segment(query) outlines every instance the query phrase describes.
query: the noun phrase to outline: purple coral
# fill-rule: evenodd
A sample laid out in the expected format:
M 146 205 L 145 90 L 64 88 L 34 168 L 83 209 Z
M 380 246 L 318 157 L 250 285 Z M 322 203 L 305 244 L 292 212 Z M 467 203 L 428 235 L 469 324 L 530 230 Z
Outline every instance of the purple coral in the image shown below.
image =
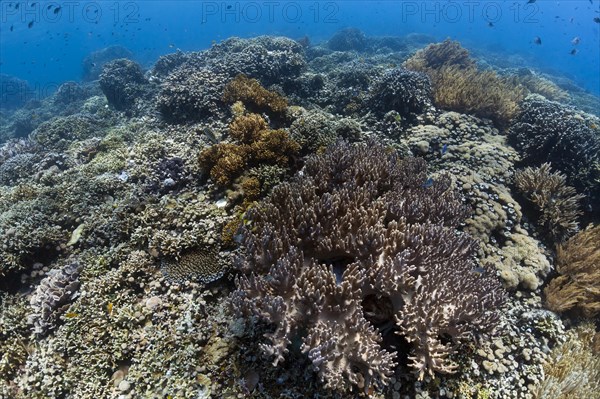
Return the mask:
M 244 275 L 238 277 L 234 305 L 240 314 L 256 317 L 274 325 L 276 330 L 266 336 L 269 342 L 261 345 L 264 352 L 274 358 L 274 366 L 283 360 L 293 339 L 302 338 L 301 347 L 328 388 L 345 391 L 354 386 L 365 389 L 372 385 L 386 385 L 397 361 L 395 353 L 383 345 L 384 335 L 394 332 L 411 344 L 410 364 L 420 379 L 426 373 L 455 371 L 456 366 L 449 357 L 460 343 L 472 338 L 474 334 L 492 331 L 498 319 L 497 309 L 503 303 L 504 294 L 497 279 L 473 260 L 477 244 L 470 236 L 457 232 L 455 228 L 466 217 L 466 211 L 445 177 L 428 184 L 424 160 L 412 158 L 402 159 L 381 145 L 354 146 L 341 142 L 330 147 L 326 153 L 308 160 L 301 175 L 292 182 L 277 186 L 266 201 L 249 211 L 249 225 L 244 232 L 245 255 L 239 263 Z

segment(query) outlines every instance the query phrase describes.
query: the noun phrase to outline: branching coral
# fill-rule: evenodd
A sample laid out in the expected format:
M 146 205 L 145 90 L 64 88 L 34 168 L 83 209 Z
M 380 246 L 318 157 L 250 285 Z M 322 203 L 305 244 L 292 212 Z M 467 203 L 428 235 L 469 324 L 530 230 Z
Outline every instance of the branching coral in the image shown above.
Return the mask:
M 538 165 L 544 162 L 551 162 L 553 167 L 566 175 L 568 184 L 574 186 L 576 190 L 589 196 L 591 204 L 600 200 L 600 170 L 596 166 L 600 160 L 600 120 L 596 117 L 578 111 L 558 103 L 549 101 L 538 95 L 529 95 L 521 106 L 521 110 L 508 132 L 513 144 L 523 157 L 523 163 L 528 166 Z
M 431 105 L 431 85 L 429 79 L 425 74 L 400 68 L 396 68 L 388 71 L 381 76 L 374 84 L 371 90 L 369 101 L 376 109 L 385 112 L 392 110 L 398 111 L 402 115 L 407 115 L 411 113 L 421 113 L 426 107 Z
M 592 354 L 593 341 L 597 335 L 593 325 L 587 324 L 579 327 L 573 331 L 569 332 L 567 341 L 557 347 L 550 353 L 550 357 L 544 366 L 545 377 L 534 393 L 536 399 L 578 399 L 583 398 L 600 399 L 600 354 Z
M 277 114 L 283 113 L 287 107 L 287 100 L 282 96 L 276 92 L 270 91 L 261 86 L 260 82 L 255 79 L 251 79 L 241 73 L 234 79 L 228 83 L 224 90 L 223 99 L 226 102 L 232 102 L 241 101 L 254 112 L 271 112 Z
M 275 366 L 283 360 L 289 345 L 298 338 L 302 340 L 301 351 L 307 355 L 327 387 L 342 391 L 354 386 L 366 389 L 372 385 L 386 384 L 396 364 L 395 355 L 382 344 L 383 337 L 393 330 L 411 344 L 410 364 L 419 378 L 434 372 L 453 372 L 456 367 L 450 358 L 459 344 L 472 338 L 475 332 L 492 332 L 498 318 L 496 311 L 503 302 L 504 295 L 497 280 L 489 272 L 473 273 L 477 265 L 472 258 L 477 244 L 468 235 L 457 233 L 454 228 L 467 216 L 447 177 L 425 184 L 427 180 L 425 161 L 415 158 L 402 159 L 380 145 L 354 146 L 341 142 L 331 146 L 323 155 L 310 158 L 296 181 L 276 187 L 266 201 L 250 209 L 244 232 L 245 257 L 240 261 L 242 271 L 249 273 L 238 278 L 234 306 L 240 314 L 253 315 L 274 325 L 274 332 L 267 334 L 268 342 L 262 345 L 264 352 L 273 357 Z
M 238 143 L 220 143 L 207 148 L 201 152 L 199 159 L 202 166 L 209 171 L 211 176 L 219 186 L 228 186 L 249 167 L 261 164 L 271 164 L 285 166 L 289 163 L 290 157 L 299 150 L 299 145 L 291 139 L 285 130 L 271 130 L 263 117 L 257 114 L 249 114 L 236 117 L 230 126 L 230 134 Z
M 557 312 L 564 312 L 573 310 L 580 313 L 589 318 L 600 316 L 600 226 L 590 227 L 578 233 L 557 249 L 557 270 L 560 275 L 551 281 L 545 289 L 547 307 Z
M 495 72 L 491 70 L 479 70 L 467 50 L 461 47 L 459 43 L 448 39 L 442 43 L 430 45 L 424 49 L 419 51 L 404 63 L 404 67 L 416 71 L 426 73 L 430 77 L 433 87 L 434 101 L 438 106 L 460 112 L 470 113 L 480 117 L 491 119 L 500 126 L 506 126 L 518 111 L 518 104 L 524 97 L 522 88 L 501 77 Z
M 558 172 L 551 172 L 549 163 L 545 163 L 538 168 L 525 168 L 515 174 L 515 183 L 517 187 L 536 207 L 540 213 L 539 223 L 549 238 L 555 242 L 560 242 L 577 232 L 579 227 L 577 219 L 581 212 L 579 208 L 579 203 L 585 196 L 579 195 L 573 187 L 566 185 L 566 176 Z
M 461 46 L 459 42 L 446 39 L 444 42 L 431 44 L 425 48 L 416 52 L 412 57 L 407 60 L 404 64 L 406 68 L 423 72 L 427 72 L 433 69 L 438 69 L 444 66 L 454 65 L 464 68 L 473 68 L 477 65 L 470 56 L 469 52 Z

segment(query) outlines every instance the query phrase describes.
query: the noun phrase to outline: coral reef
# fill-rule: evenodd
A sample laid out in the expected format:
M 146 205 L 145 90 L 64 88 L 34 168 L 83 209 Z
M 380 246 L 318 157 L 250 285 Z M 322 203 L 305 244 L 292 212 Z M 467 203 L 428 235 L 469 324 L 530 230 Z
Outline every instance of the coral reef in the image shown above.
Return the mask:
M 566 176 L 558 172 L 552 172 L 550 163 L 544 163 L 538 168 L 526 168 L 517 172 L 514 177 L 516 186 L 537 209 L 539 213 L 538 222 L 547 236 L 554 242 L 562 242 L 577 232 L 579 228 L 577 219 L 582 213 L 579 209 L 579 203 L 585 196 L 577 194 L 574 188 L 566 185 Z
M 244 75 L 239 75 L 228 83 L 225 87 L 223 95 L 223 101 L 231 103 L 240 101 L 252 112 L 258 113 L 267 112 L 278 114 L 284 113 L 287 108 L 287 100 L 278 93 L 267 90 L 261 86 L 260 82 L 255 79 L 251 79 Z
M 470 56 L 467 50 L 463 49 L 458 42 L 447 40 L 438 44 L 433 44 L 418 52 L 403 64 L 405 68 L 425 73 L 430 77 L 433 89 L 434 101 L 438 106 L 460 112 L 469 113 L 484 118 L 489 118 L 501 127 L 506 127 L 519 110 L 518 106 L 524 95 L 522 89 L 517 85 L 512 84 L 508 79 L 500 77 L 494 70 L 479 70 Z
M 303 112 L 294 120 L 289 129 L 291 138 L 299 144 L 303 152 L 308 153 L 313 153 L 334 143 L 339 137 L 350 141 L 357 141 L 361 138 L 362 132 L 361 126 L 354 120 L 347 118 L 339 118 L 319 110 L 312 110 Z
M 525 166 L 536 166 L 546 162 L 551 163 L 553 168 L 558 170 L 566 176 L 566 182 L 580 193 L 589 197 L 589 203 L 598 203 L 600 199 L 600 171 L 593 166 L 600 161 L 600 120 L 596 117 L 582 113 L 574 109 L 555 102 L 549 101 L 539 95 L 529 95 L 521 106 L 521 111 L 515 119 L 509 130 L 509 138 L 521 155 Z
M 432 70 L 436 70 L 446 66 L 456 66 L 467 69 L 476 67 L 475 63 L 468 51 L 461 46 L 459 42 L 446 39 L 444 42 L 431 44 L 423 49 L 418 51 L 403 64 L 408 69 L 425 72 Z
M 39 336 L 43 336 L 55 328 L 59 317 L 76 295 L 80 284 L 79 279 L 79 275 L 83 267 L 79 262 L 73 261 L 60 268 L 50 270 L 47 275 L 40 283 L 37 287 L 36 291 L 30 299 L 31 313 L 28 318 L 28 322 L 32 325 L 32 330 L 35 335 Z
M 3 110 L 15 109 L 23 106 L 32 96 L 33 92 L 28 82 L 13 76 L 2 73 L 0 73 L 0 89 L 2 94 L 0 97 L 0 109 Z
M 85 57 L 82 63 L 83 69 L 83 81 L 91 81 L 96 80 L 99 78 L 105 64 L 116 59 L 133 59 L 133 53 L 126 48 L 118 45 L 113 45 L 91 53 Z
M 257 114 L 240 115 L 230 124 L 229 128 L 231 135 L 238 143 L 221 143 L 208 147 L 201 152 L 199 159 L 201 165 L 209 171 L 210 175 L 218 185 L 223 186 L 230 185 L 236 177 L 242 174 L 247 168 L 261 164 L 273 164 L 283 166 L 289 165 L 290 157 L 299 150 L 298 144 L 290 138 L 287 132 L 283 130 L 271 130 L 263 117 Z
M 589 226 L 588 228 L 575 235 L 557 249 L 556 270 L 560 275 L 549 282 L 544 291 L 546 298 L 546 303 L 549 308 L 558 312 L 574 311 L 588 318 L 593 318 L 600 315 L 600 267 L 600 226 Z
M 495 277 L 485 273 L 472 273 L 477 266 L 471 256 L 476 247 L 475 242 L 466 234 L 457 234 L 453 228 L 465 218 L 465 210 L 445 178 L 426 184 L 425 162 L 418 159 L 400 159 L 380 145 L 359 146 L 337 143 L 321 156 L 310 158 L 296 181 L 278 186 L 263 204 L 249 209 L 250 228 L 245 228 L 244 239 L 246 253 L 240 268 L 253 274 L 237 279 L 238 289 L 234 302 L 238 312 L 254 315 L 276 326 L 275 332 L 266 335 L 269 342 L 261 345 L 265 352 L 273 357 L 275 365 L 284 360 L 289 344 L 298 338 L 302 340 L 301 351 L 307 355 L 327 387 L 343 391 L 355 386 L 366 389 L 371 385 L 387 384 L 395 365 L 394 355 L 381 344 L 382 334 L 393 330 L 412 346 L 408 362 L 420 379 L 433 372 L 451 373 L 456 367 L 449 357 L 460 343 L 469 340 L 476 331 L 485 333 L 493 330 L 499 315 L 494 311 L 502 304 L 504 295 Z
M 169 74 L 161 86 L 161 90 L 157 100 L 159 110 L 167 122 L 178 123 L 195 121 L 207 116 L 218 115 L 222 102 L 223 91 L 227 79 L 226 75 L 206 69 L 190 69 L 184 65 Z
M 122 58 L 110 62 L 105 65 L 99 77 L 99 85 L 107 99 L 109 104 L 119 111 L 130 111 L 135 105 L 135 101 L 144 94 L 145 90 L 144 86 L 148 83 L 145 78 L 143 71 L 140 65 L 128 59 Z
M 411 113 L 422 113 L 431 103 L 431 87 L 429 79 L 425 74 L 408 70 L 401 68 L 398 68 L 387 71 L 373 83 L 368 101 L 375 109 L 385 112 L 392 110 L 398 111 L 403 116 L 407 116 Z
M 592 353 L 593 341 L 597 333 L 593 325 L 589 324 L 584 324 L 568 332 L 566 341 L 553 349 L 544 365 L 544 378 L 534 391 L 534 398 L 539 399 L 574 399 L 585 398 L 596 399 L 600 398 L 600 354 Z
M 218 248 L 198 248 L 185 252 L 177 259 L 175 258 L 163 259 L 161 263 L 161 270 L 168 280 L 175 283 L 182 283 L 186 281 L 197 281 L 203 283 L 208 283 L 216 280 L 222 276 L 225 270 L 219 262 L 218 255 Z
M 356 28 L 346 28 L 338 32 L 330 38 L 327 42 L 327 47 L 332 50 L 337 51 L 360 51 L 365 49 L 367 45 L 367 38 L 363 32 Z

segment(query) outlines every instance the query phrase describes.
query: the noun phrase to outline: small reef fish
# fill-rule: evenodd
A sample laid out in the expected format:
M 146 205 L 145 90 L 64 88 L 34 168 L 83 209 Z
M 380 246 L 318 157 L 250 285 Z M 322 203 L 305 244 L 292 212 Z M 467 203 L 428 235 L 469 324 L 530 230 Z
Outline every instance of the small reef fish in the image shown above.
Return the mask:
M 472 272 L 480 275 L 484 275 L 486 273 L 486 269 L 482 267 L 474 267 L 472 270 Z
M 533 43 L 539 45 L 543 44 L 542 43 L 541 38 L 537 36 L 533 39 Z
M 571 55 L 576 55 L 578 52 L 578 50 L 576 49 L 572 49 L 570 52 Z
M 442 155 L 442 156 L 447 152 L 448 148 L 448 144 L 444 144 L 440 150 L 440 155 Z
M 570 42 L 574 45 L 578 45 L 580 42 L 580 38 L 578 37 L 576 37 Z
M 60 12 L 61 8 L 60 6 L 58 7 L 56 7 L 53 12 L 54 14 L 58 14 Z
M 111 302 L 110 301 L 107 305 L 107 311 L 109 315 L 112 314 L 113 308 L 113 303 Z
M 34 21 L 30 21 L 28 24 L 28 28 L 32 28 L 33 24 L 34 26 Z
M 492 22 L 488 22 L 488 27 L 494 27 L 494 24 Z
M 600 23 L 600 17 L 595 17 L 593 20 L 594 22 L 599 23 Z
M 526 4 L 532 4 L 536 2 L 536 0 L 528 0 Z
M 74 318 L 78 317 L 78 313 L 73 312 L 69 312 L 65 314 L 65 317 L 68 318 Z
M 426 182 L 423 183 L 423 187 L 426 188 L 428 188 L 432 186 L 434 182 L 432 178 L 428 178 Z

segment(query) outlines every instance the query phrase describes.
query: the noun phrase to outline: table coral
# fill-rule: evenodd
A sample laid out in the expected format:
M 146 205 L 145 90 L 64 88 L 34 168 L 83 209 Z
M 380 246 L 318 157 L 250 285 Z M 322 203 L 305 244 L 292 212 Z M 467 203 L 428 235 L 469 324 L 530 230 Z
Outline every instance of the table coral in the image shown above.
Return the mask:
M 471 339 L 475 333 L 492 331 L 498 316 L 496 311 L 503 301 L 504 295 L 496 278 L 483 267 L 481 274 L 472 256 L 477 245 L 468 235 L 456 233 L 455 228 L 466 216 L 465 210 L 445 177 L 427 184 L 426 162 L 414 158 L 402 159 L 378 144 L 353 147 L 342 142 L 332 146 L 324 155 L 308 159 L 301 176 L 292 183 L 278 186 L 267 200 L 249 211 L 249 224 L 244 233 L 245 256 L 241 261 L 241 269 L 252 274 L 239 277 L 234 303 L 239 313 L 251 314 L 277 326 L 262 346 L 265 353 L 273 357 L 275 366 L 283 360 L 291 342 L 301 337 L 301 349 L 309 358 L 327 387 L 343 391 L 353 386 L 366 389 L 372 385 L 385 385 L 396 364 L 395 354 L 382 344 L 381 339 L 392 329 L 412 345 L 408 362 L 420 379 L 434 372 L 450 373 L 456 369 L 449 357 L 461 342 Z

